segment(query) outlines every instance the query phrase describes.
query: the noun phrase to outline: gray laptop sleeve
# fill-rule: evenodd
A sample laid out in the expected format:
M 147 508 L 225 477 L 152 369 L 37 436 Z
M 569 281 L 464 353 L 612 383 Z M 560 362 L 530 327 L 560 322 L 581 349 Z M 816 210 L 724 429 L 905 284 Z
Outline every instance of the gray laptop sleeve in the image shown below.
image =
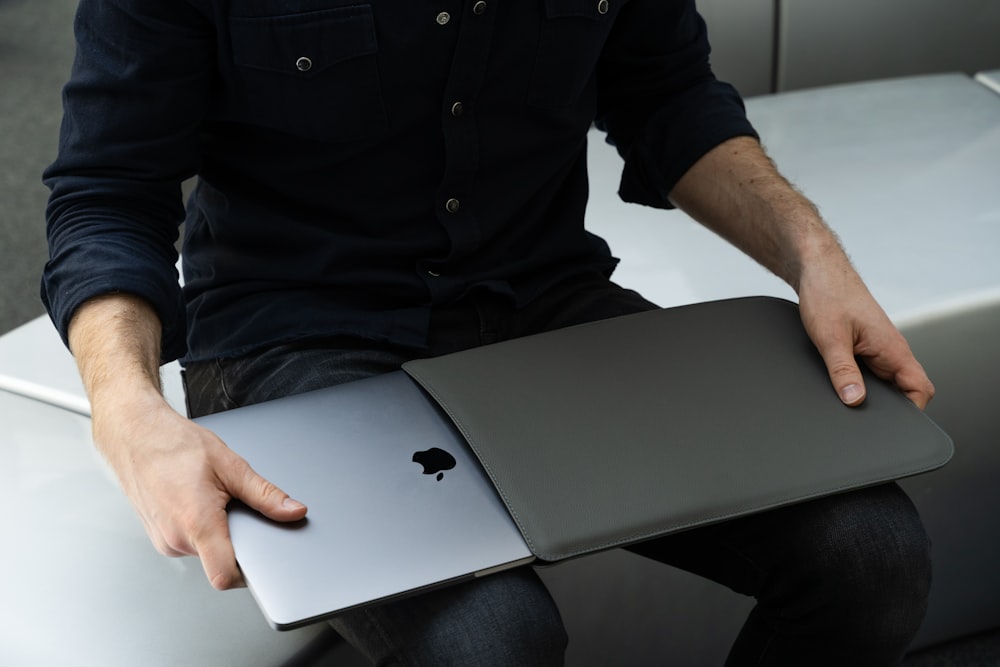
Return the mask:
M 867 374 L 868 398 L 862 407 L 847 408 L 838 401 L 818 353 L 804 333 L 795 304 L 780 299 L 751 297 L 645 312 L 513 340 L 432 359 L 409 361 L 403 368 L 446 410 L 482 463 L 536 557 L 550 562 L 808 499 L 928 471 L 947 463 L 953 450 L 951 441 L 927 416 L 891 386 Z

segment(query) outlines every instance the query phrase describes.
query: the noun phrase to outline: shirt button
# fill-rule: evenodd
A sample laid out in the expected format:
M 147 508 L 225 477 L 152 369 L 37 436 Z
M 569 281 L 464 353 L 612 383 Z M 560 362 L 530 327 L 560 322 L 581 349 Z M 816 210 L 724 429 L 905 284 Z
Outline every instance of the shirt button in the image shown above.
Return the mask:
M 451 108 L 451 114 L 456 117 L 461 116 L 464 110 L 464 105 L 460 102 L 455 102 Z
M 312 61 L 307 57 L 301 57 L 296 60 L 295 66 L 298 70 L 302 72 L 308 72 L 312 67 Z
M 597 7 L 599 13 L 603 15 L 607 13 L 609 8 L 609 4 L 608 0 L 599 0 Z
M 447 12 L 440 12 L 436 18 L 436 22 L 440 25 L 445 26 L 450 20 L 450 14 Z
M 446 210 L 450 213 L 455 213 L 459 210 L 460 206 L 460 201 L 454 198 L 450 198 L 452 199 L 448 199 L 445 205 Z
M 481 15 L 485 12 L 487 5 L 486 1 L 480 0 L 474 4 L 473 9 L 473 13 L 477 15 Z

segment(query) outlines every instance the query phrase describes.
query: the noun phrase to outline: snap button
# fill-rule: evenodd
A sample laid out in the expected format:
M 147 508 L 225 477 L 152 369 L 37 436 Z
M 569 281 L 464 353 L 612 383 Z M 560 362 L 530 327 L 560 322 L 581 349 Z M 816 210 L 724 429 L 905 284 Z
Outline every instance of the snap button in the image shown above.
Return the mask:
M 440 277 L 440 273 L 430 269 L 426 270 L 427 275 L 431 276 L 432 277 Z
M 456 117 L 461 116 L 464 110 L 464 105 L 460 102 L 455 102 L 451 108 L 451 114 Z
M 447 12 L 440 12 L 436 18 L 436 22 L 440 25 L 446 25 L 450 20 L 450 14 Z
M 481 15 L 485 12 L 487 5 L 486 1 L 480 0 L 474 4 L 473 9 L 473 13 L 477 15 Z
M 312 67 L 312 62 L 310 58 L 304 56 L 297 59 L 295 65 L 298 70 L 302 72 L 308 72 Z
M 599 13 L 603 15 L 607 13 L 609 8 L 609 4 L 608 0 L 599 0 L 597 7 Z
M 446 210 L 450 213 L 456 213 L 460 207 L 460 202 L 456 199 L 452 198 L 448 199 L 445 205 Z

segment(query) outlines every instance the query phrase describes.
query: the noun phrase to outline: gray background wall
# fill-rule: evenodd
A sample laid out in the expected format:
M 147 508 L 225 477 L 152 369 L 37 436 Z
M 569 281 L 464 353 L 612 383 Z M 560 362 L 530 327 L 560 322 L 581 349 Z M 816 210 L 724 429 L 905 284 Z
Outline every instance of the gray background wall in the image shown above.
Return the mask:
M 38 278 L 46 256 L 43 221 L 47 192 L 40 180 L 41 171 L 54 156 L 61 112 L 60 89 L 69 72 L 73 49 L 71 22 L 76 4 L 75 0 L 0 0 L 0 333 L 44 313 L 38 297 Z
M 827 0 L 776 0 L 781 29 L 779 34 L 776 84 L 778 91 L 859 80 L 951 71 L 975 72 L 1000 67 L 1000 2 L 995 0 Z

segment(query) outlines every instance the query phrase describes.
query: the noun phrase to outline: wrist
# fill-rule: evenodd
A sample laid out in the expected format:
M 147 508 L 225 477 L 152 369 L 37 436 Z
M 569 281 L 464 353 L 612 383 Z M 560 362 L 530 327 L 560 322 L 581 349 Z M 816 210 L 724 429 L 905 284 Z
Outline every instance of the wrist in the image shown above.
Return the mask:
M 804 283 L 813 275 L 854 274 L 853 267 L 836 234 L 817 216 L 802 222 L 794 239 L 787 264 L 788 272 L 785 278 L 796 292 L 800 293 Z
M 158 383 L 144 374 L 111 376 L 91 387 L 88 393 L 93 419 L 98 420 L 108 415 L 121 414 L 141 414 L 169 404 L 163 396 Z
M 129 475 L 125 471 L 129 470 L 141 456 L 136 448 L 150 443 L 150 435 L 155 434 L 163 423 L 163 410 L 173 410 L 155 387 L 148 384 L 141 386 L 129 386 L 125 383 L 104 387 L 91 398 L 92 432 L 94 444 L 125 484 Z

